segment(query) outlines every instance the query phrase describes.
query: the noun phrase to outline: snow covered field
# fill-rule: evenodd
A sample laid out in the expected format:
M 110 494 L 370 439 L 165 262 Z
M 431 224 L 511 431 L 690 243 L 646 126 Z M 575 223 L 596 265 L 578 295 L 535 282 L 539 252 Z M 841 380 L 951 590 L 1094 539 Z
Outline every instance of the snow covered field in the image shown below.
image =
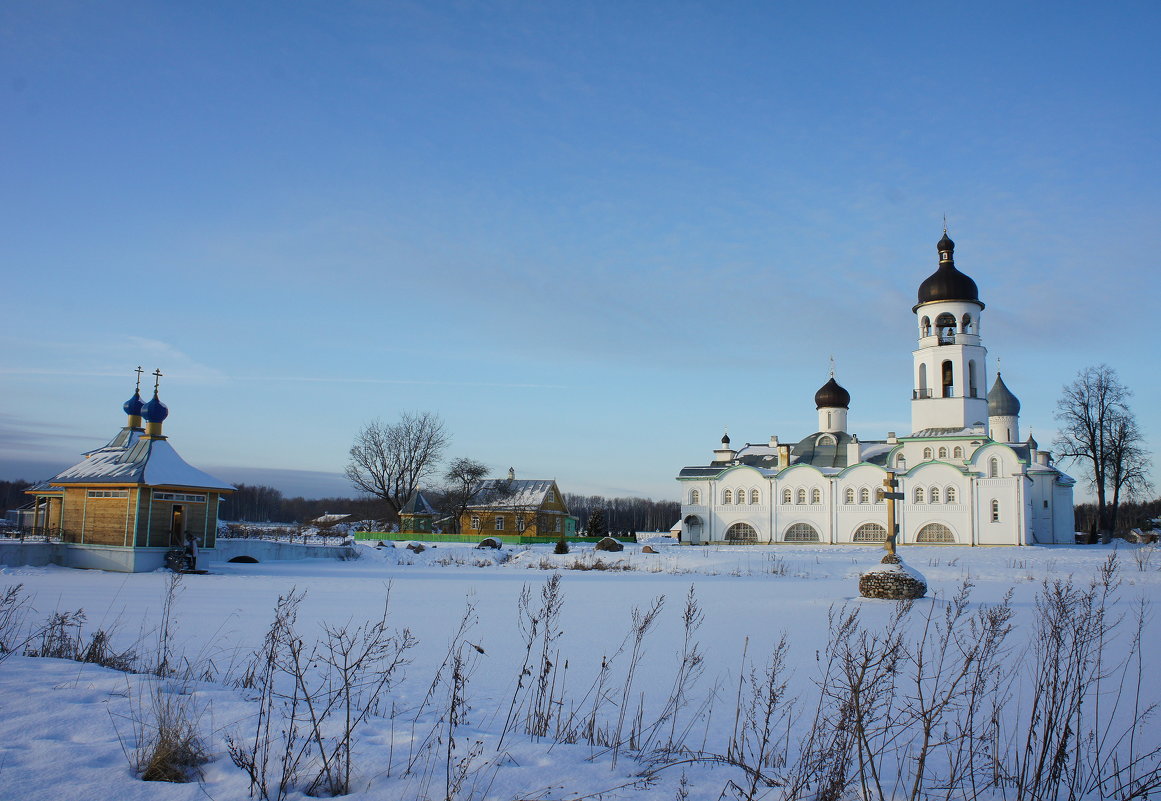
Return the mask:
M 256 564 L 210 563 L 208 575 L 183 577 L 171 609 L 173 664 L 194 665 L 196 677 L 160 679 L 71 661 L 12 655 L 0 661 L 0 798 L 237 799 L 249 797 L 250 781 L 227 753 L 227 740 L 254 742 L 261 690 L 238 686 L 254 651 L 262 646 L 279 598 L 302 591 L 295 629 L 308 650 L 323 634 L 322 625 L 356 627 L 379 619 L 389 591 L 388 630 L 408 629 L 415 641 L 376 710 L 353 734 L 352 799 L 512 799 L 665 799 L 814 797 L 820 785 L 792 792 L 785 783 L 825 693 L 840 682 L 827 669 L 829 616 L 857 610 L 862 633 L 883 633 L 900 614 L 896 604 L 857 598 L 857 574 L 877 563 L 883 551 L 870 547 L 659 547 L 656 555 L 632 546 L 616 555 L 575 546 L 569 555 L 553 555 L 549 546 L 497 552 L 444 544 L 421 552 L 360 545 L 361 559 L 349 562 L 310 560 Z M 948 742 L 971 703 L 982 718 L 997 712 L 1004 727 L 995 760 L 1024 753 L 1035 678 L 1037 599 L 1047 583 L 1068 581 L 1085 590 L 1113 550 L 1112 546 L 976 548 L 908 546 L 899 553 L 927 577 L 931 593 L 908 612 L 899 631 L 903 643 L 917 643 L 926 621 L 941 622 L 965 579 L 973 584 L 965 616 L 1010 597 L 1012 630 L 994 654 L 993 695 L 958 696 L 937 728 L 925 791 L 933 792 L 953 758 Z M 30 567 L 0 569 L 0 593 L 19 584 L 31 599 L 30 624 L 40 624 L 55 611 L 85 610 L 84 638 L 100 628 L 112 632 L 114 649 L 134 648 L 145 663 L 156 659 L 168 573 L 123 574 Z M 1113 612 L 1122 620 L 1104 651 L 1105 680 L 1085 697 L 1084 713 L 1112 723 L 1110 739 L 1127 730 L 1135 714 L 1160 698 L 1156 669 L 1161 662 L 1161 627 L 1150 609 L 1140 651 L 1133 652 L 1136 611 L 1161 592 L 1161 554 L 1121 546 Z M 199 783 L 140 782 L 129 765 L 140 724 L 148 727 L 153 694 L 183 702 L 204 738 L 209 757 Z M 543 617 L 527 658 L 519 599 L 527 586 L 529 613 L 539 610 L 547 580 L 557 573 L 561 602 L 545 647 Z M 910 797 L 917 745 L 884 757 L 886 797 Z M 1114 744 L 1121 759 L 1158 748 L 1161 726 L 1151 717 L 1132 736 Z M 918 685 L 906 683 L 913 656 L 895 671 L 897 721 L 915 714 Z M 703 659 L 690 659 L 683 620 L 691 587 L 702 621 L 690 637 Z M 290 798 L 300 798 L 317 770 L 308 748 Z M 835 729 L 822 729 L 819 753 L 844 754 Z M 683 695 L 673 692 L 683 653 L 688 677 Z M 782 673 L 764 673 L 774 653 L 785 661 Z M 1011 786 L 1006 793 L 980 787 L 980 797 L 1017 797 Z M 539 709 L 545 735 L 529 735 Z M 633 615 L 642 637 L 634 660 Z M 945 649 L 955 665 L 964 643 Z M 1156 769 L 1155 755 L 1133 770 Z M 663 596 L 655 620 L 644 619 Z M 536 700 L 541 675 L 548 687 Z

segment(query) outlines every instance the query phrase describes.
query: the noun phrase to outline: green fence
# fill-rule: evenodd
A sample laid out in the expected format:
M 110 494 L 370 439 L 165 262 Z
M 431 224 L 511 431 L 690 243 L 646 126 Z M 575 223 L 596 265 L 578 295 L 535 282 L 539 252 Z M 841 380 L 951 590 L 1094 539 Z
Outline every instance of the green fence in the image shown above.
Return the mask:
M 517 534 L 486 534 L 466 535 L 388 532 L 354 532 L 354 538 L 359 541 L 418 541 L 439 543 L 443 542 L 469 544 L 477 544 L 487 538 L 498 539 L 505 543 L 514 544 L 553 544 L 559 541 L 559 536 L 525 536 Z M 565 537 L 568 543 L 597 543 L 601 538 L 581 537 Z

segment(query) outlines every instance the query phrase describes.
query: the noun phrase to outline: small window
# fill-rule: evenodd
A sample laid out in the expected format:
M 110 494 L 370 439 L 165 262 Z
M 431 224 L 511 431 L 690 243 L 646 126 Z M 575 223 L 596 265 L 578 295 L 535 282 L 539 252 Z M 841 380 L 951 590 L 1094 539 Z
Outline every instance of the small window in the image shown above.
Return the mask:
M 938 450 L 938 459 L 946 459 L 948 456 L 948 451 L 946 447 L 940 447 Z
M 496 515 L 494 523 L 495 530 L 501 531 L 505 529 L 505 521 L 503 516 Z
M 699 491 L 695 489 L 690 492 L 690 499 L 689 501 L 691 505 L 698 505 L 700 502 L 700 495 Z
M 855 504 L 855 490 L 852 488 L 846 488 L 844 495 L 844 503 L 848 504 Z
M 752 489 L 750 495 L 750 501 L 751 505 L 758 505 L 760 501 L 760 495 L 758 489 Z
M 1000 469 L 1000 463 L 998 458 L 991 458 L 989 462 L 989 477 L 999 477 Z
M 938 487 L 932 487 L 930 490 L 929 502 L 933 504 L 939 503 L 940 497 L 940 491 Z
M 860 488 L 859 503 L 864 504 L 870 503 L 870 489 L 866 487 Z
M 1000 522 L 1000 506 L 998 500 L 992 500 L 991 505 L 991 522 Z
M 854 542 L 884 542 L 886 539 L 886 530 L 884 526 L 876 523 L 863 523 L 854 533 L 852 540 Z
M 914 490 L 913 501 L 916 504 L 921 504 L 925 503 L 925 493 L 923 488 L 919 487 Z
M 805 489 L 801 488 L 796 491 L 796 504 L 805 504 L 807 501 L 807 494 Z
M 792 493 L 790 489 L 784 489 L 782 492 L 782 503 L 788 505 L 792 503 Z
M 128 498 L 128 490 L 90 490 L 86 493 L 88 498 Z
M 516 517 L 516 530 L 519 532 L 523 532 L 526 527 L 526 522 L 523 516 L 521 515 Z
M 811 504 L 821 504 L 821 492 L 819 488 L 814 488 L 811 492 Z
M 1043 508 L 1048 510 L 1049 506 L 1049 502 L 1046 498 L 1043 502 Z
M 956 446 L 953 451 L 953 458 L 959 459 L 963 459 L 964 453 L 962 446 Z
M 728 489 L 723 492 L 723 504 L 728 505 L 733 505 L 733 494 L 731 490 Z
M 549 503 L 555 502 L 556 496 L 554 490 L 550 488 L 551 489 L 547 489 L 545 501 Z
M 945 495 L 946 503 L 951 504 L 956 503 L 957 495 L 956 488 L 950 486 L 945 489 Z
M 923 451 L 923 456 L 924 460 L 931 460 L 933 456 L 933 452 L 930 447 L 926 447 Z
M 473 515 L 471 518 L 471 522 L 470 524 L 472 529 L 477 530 L 481 529 L 481 518 L 477 515 Z

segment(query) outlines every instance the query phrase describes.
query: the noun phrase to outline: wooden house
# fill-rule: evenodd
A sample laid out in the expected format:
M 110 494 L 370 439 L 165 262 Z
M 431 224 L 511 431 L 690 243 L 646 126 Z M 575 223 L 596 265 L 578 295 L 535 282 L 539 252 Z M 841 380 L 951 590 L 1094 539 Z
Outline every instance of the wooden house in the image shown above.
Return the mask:
M 201 550 L 215 548 L 220 502 L 234 487 L 186 463 L 162 433 L 162 426 L 169 409 L 159 400 L 156 385 L 153 399 L 143 403 L 139 390 L 123 406 L 129 421 L 108 444 L 84 454 L 84 460 L 25 492 L 34 498 L 33 528 L 36 532 L 59 536 L 64 550 L 63 562 L 69 566 L 132 572 L 150 571 L 164 565 L 167 551 L 186 548 L 192 536 Z
M 462 515 L 460 521 L 460 531 L 467 535 L 494 536 L 516 538 L 572 536 L 575 532 L 575 518 L 570 517 L 562 495 L 554 480 L 516 479 L 513 470 L 506 479 L 489 479 L 483 483 Z

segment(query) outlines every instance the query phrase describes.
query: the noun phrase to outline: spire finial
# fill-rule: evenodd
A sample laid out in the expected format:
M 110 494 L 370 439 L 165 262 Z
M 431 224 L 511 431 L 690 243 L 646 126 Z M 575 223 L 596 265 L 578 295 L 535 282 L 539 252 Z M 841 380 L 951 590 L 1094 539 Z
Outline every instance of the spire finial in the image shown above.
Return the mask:
M 996 362 L 997 376 L 1000 375 L 1001 369 L 1001 357 L 997 356 L 996 358 Z
M 163 375 L 158 367 L 152 374 L 155 378 L 155 395 L 158 391 L 160 379 Z
M 829 376 L 831 379 L 835 378 L 835 360 L 832 354 L 829 358 Z
M 945 212 L 943 215 L 943 232 L 946 236 L 948 232 L 948 227 L 947 216 Z
M 143 371 L 142 367 L 139 365 L 135 370 L 137 375 L 136 382 L 136 391 L 139 392 L 141 378 Z

